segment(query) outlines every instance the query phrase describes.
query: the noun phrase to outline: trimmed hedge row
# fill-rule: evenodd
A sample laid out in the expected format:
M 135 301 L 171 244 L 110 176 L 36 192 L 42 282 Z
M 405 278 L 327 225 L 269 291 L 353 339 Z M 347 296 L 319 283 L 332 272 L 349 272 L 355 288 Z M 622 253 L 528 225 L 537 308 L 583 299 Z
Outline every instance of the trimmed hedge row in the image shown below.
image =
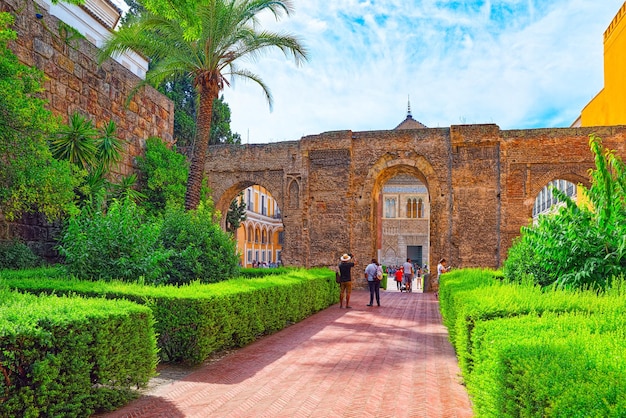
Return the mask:
M 58 278 L 59 272 L 54 269 L 36 269 L 28 273 L 0 272 L 0 278 L 12 288 L 35 293 L 75 293 L 91 297 L 124 298 L 149 306 L 156 320 L 159 352 L 163 361 L 197 364 L 202 362 L 212 353 L 226 348 L 244 346 L 261 335 L 277 331 L 337 302 L 338 294 L 333 272 L 328 269 L 289 269 L 284 275 L 271 275 L 256 279 L 239 278 L 212 284 L 193 283 L 182 286 L 149 286 L 118 282 L 88 282 Z
M 87 417 L 98 411 L 114 410 L 136 396 L 131 387 L 143 387 L 156 372 L 157 354 L 153 317 L 150 309 L 128 301 L 112 301 L 100 299 L 85 299 L 77 297 L 39 296 L 0 290 L 0 369 L 2 373 L 0 380 L 0 416 L 41 417 Z
M 480 417 L 561 417 L 566 418 L 581 417 L 626 417 L 626 329 L 623 314 L 613 313 L 603 315 L 582 313 L 547 313 L 540 317 L 535 315 L 497 319 L 477 324 L 473 336 L 475 359 L 474 369 L 467 380 L 468 390 L 471 394 L 475 411 Z
M 593 292 L 541 291 L 540 287 L 504 283 L 489 270 L 466 269 L 445 274 L 441 282 L 439 294 L 441 311 L 472 399 L 477 416 L 498 417 L 552 417 L 625 416 L 626 400 L 626 351 L 624 311 L 626 300 L 623 286 L 600 296 Z M 598 383 L 602 376 L 608 376 L 607 382 Z

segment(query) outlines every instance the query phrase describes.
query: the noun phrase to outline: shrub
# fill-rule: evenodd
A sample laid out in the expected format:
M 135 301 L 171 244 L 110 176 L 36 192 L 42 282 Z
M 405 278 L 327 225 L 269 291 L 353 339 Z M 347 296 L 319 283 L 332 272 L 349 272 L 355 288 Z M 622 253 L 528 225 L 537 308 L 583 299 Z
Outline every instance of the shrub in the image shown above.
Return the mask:
M 140 178 L 141 192 L 147 197 L 142 204 L 149 213 L 163 213 L 168 207 L 183 207 L 188 173 L 188 164 L 182 154 L 177 153 L 175 149 L 168 148 L 165 142 L 159 138 L 152 137 L 147 139 L 145 152 L 144 156 L 138 156 L 136 160 L 141 174 Z
M 203 283 L 211 283 L 229 279 L 237 273 L 239 260 L 237 255 L 236 244 L 229 234 L 225 233 L 213 219 L 213 211 L 202 202 L 197 209 L 186 212 L 182 209 L 174 208 L 167 211 L 164 217 L 163 226 L 159 238 L 164 248 L 169 251 L 167 277 L 163 277 L 159 282 L 164 283 L 175 283 L 180 284 L 198 280 Z
M 591 134 L 589 144 L 595 158 L 596 168 L 590 172 L 592 183 L 590 189 L 583 192 L 589 201 L 589 205 L 579 207 L 566 196 L 557 191 L 553 191 L 562 200 L 566 202 L 566 206 L 560 208 L 557 214 L 540 216 L 537 225 L 522 228 L 520 237 L 509 250 L 507 259 L 504 264 L 504 275 L 509 279 L 520 282 L 529 276 L 535 283 L 545 286 L 555 283 L 568 288 L 606 288 L 614 277 L 626 272 L 626 170 L 626 166 L 612 151 L 603 149 L 600 138 Z
M 106 212 L 92 212 L 86 208 L 77 216 L 69 220 L 60 241 L 59 252 L 64 258 L 69 273 L 81 279 L 94 280 L 101 279 L 105 280 L 118 279 L 125 281 L 133 281 L 142 277 L 149 282 L 158 281 L 163 274 L 169 253 L 163 250 L 159 242 L 160 225 L 159 221 L 145 222 L 142 211 L 129 198 L 121 201 L 113 201 Z
M 36 267 L 43 264 L 43 260 L 32 251 L 27 245 L 20 241 L 14 240 L 16 241 L 4 242 L 0 242 L 0 269 L 24 269 Z
M 138 395 L 130 387 L 144 387 L 156 371 L 157 351 L 153 317 L 149 308 L 122 300 L 88 299 L 73 297 L 39 296 L 15 293 L 0 289 L 0 359 L 3 377 L 0 381 L 1 400 L 0 405 L 0 417 L 76 417 L 89 416 L 97 411 L 112 410 Z
M 625 330 L 621 313 L 615 312 L 601 314 L 569 313 L 565 314 L 545 313 L 541 316 L 530 315 L 515 318 L 497 319 L 477 324 L 474 339 L 476 358 L 474 371 L 466 381 L 477 417 L 623 417 L 626 412 L 626 346 L 624 342 Z

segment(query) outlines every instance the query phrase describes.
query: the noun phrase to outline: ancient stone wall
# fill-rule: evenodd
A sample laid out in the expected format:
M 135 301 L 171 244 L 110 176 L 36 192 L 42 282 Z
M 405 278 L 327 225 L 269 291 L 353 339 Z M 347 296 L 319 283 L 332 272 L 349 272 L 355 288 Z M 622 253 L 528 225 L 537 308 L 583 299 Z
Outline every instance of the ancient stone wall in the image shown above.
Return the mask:
M 96 60 L 98 49 L 86 39 L 65 40 L 63 36 L 62 26 L 57 18 L 48 14 L 32 0 L 0 0 L 0 10 L 9 12 L 16 18 L 12 28 L 18 33 L 18 39 L 9 45 L 23 64 L 37 67 L 45 73 L 44 96 L 48 101 L 50 110 L 67 122 L 69 115 L 79 112 L 89 117 L 99 129 L 111 119 L 117 124 L 117 136 L 125 142 L 125 152 L 119 166 L 112 171 L 117 175 L 127 175 L 133 172 L 134 157 L 140 154 L 147 138 L 151 136 L 156 136 L 173 143 L 173 103 L 153 88 L 147 87 L 139 90 L 127 107 L 125 102 L 130 92 L 140 81 L 138 77 L 114 60 L 108 59 L 99 67 Z M 27 216 L 13 223 L 7 223 L 0 213 L 0 241 L 22 236 L 34 250 L 48 258 L 54 257 L 55 237 L 59 228 L 48 224 L 39 216 Z
M 519 130 L 503 131 L 495 124 L 453 126 L 449 128 L 362 132 L 342 131 L 304 137 L 300 141 L 261 145 L 225 145 L 210 147 L 206 169 L 217 206 L 223 211 L 240 190 L 252 184 L 259 184 L 267 188 L 279 204 L 285 224 L 285 241 L 282 254 L 286 265 L 333 266 L 342 252 L 352 252 L 363 267 L 371 257 L 377 256 L 380 215 L 380 191 L 387 180 L 399 174 L 409 174 L 420 179 L 428 188 L 430 200 L 430 264 L 435 265 L 439 257 L 446 257 L 452 265 L 459 267 L 499 267 L 520 227 L 529 224 L 535 199 L 541 189 L 551 180 L 562 179 L 589 185 L 588 170 L 595 166 L 588 144 L 589 133 L 598 133 L 607 147 L 616 150 L 618 155 L 626 156 L 626 127 L 611 127 Z
M 151 136 L 158 136 L 169 142 L 173 142 L 173 103 L 150 86 L 140 90 L 126 107 L 125 102 L 131 91 L 140 81 L 138 77 L 114 60 L 108 59 L 99 67 L 96 60 L 98 48 L 85 39 L 65 40 L 59 19 L 50 15 L 33 1 L 21 0 L 0 0 L 0 9 L 10 12 L 16 18 L 12 28 L 18 33 L 18 40 L 9 45 L 24 65 L 37 67 L 46 74 L 45 97 L 49 103 L 49 108 L 67 122 L 69 115 L 78 112 L 89 116 L 99 128 L 112 119 L 117 125 L 117 136 L 125 141 L 126 152 L 117 172 L 123 176 L 133 172 L 133 158 L 140 153 L 146 139 Z M 37 18 L 37 13 L 43 17 Z

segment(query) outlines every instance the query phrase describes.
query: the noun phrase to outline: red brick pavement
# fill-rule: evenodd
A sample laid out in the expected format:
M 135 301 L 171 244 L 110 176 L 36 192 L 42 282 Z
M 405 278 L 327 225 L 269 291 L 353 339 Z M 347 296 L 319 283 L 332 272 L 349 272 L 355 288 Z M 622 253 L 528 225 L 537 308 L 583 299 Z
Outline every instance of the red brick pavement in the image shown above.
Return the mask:
M 381 292 L 381 307 L 366 307 L 369 295 L 363 291 L 354 291 L 351 300 L 352 309 L 341 309 L 335 305 L 273 335 L 265 337 L 216 361 L 195 369 L 179 379 L 153 388 L 144 396 L 118 411 L 102 416 L 108 418 L 137 417 L 355 417 L 472 417 L 471 405 L 465 388 L 460 383 L 458 364 L 440 315 L 438 302 L 433 294 Z

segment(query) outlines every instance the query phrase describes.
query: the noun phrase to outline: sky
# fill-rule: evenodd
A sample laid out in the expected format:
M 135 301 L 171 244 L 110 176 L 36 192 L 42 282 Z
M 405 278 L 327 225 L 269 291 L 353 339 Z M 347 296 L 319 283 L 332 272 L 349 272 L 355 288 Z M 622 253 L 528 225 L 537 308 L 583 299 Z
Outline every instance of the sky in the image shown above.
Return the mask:
M 274 98 L 271 112 L 260 86 L 239 78 L 222 92 L 231 109 L 231 130 L 241 135 L 243 143 L 267 143 L 299 139 L 303 136 L 338 130 L 364 131 L 393 129 L 406 118 L 409 99 L 413 118 L 430 127 L 447 127 L 458 124 L 495 123 L 502 129 L 517 129 L 570 126 L 579 115 L 581 110 L 603 87 L 603 34 L 624 0 L 496 0 L 470 1 L 418 0 L 294 0 L 294 13 L 277 22 L 269 15 L 261 19 L 261 27 L 296 35 L 309 51 L 309 60 L 299 67 L 279 51 L 266 54 L 253 61 L 240 62 L 238 66 L 256 73 L 268 85 Z

